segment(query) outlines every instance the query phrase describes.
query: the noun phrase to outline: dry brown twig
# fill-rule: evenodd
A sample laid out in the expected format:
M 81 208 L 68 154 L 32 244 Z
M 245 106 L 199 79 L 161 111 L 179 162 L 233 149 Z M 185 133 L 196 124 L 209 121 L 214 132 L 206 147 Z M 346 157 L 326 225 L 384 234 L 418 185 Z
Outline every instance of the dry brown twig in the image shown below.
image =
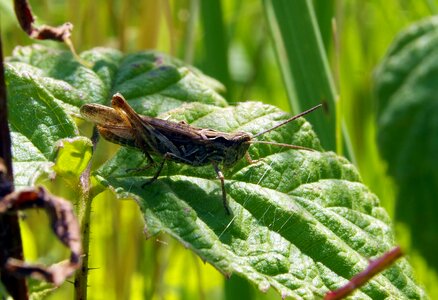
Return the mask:
M 12 213 L 5 215 L 0 214 L 0 278 L 9 295 L 15 299 L 28 299 L 28 291 L 27 282 L 23 279 L 12 276 L 9 272 L 5 271 L 3 267 L 8 258 L 24 259 L 21 236 L 18 217 L 16 213 Z M 2 40 L 0 35 L 0 199 L 14 190 L 14 183 L 12 163 L 11 138 L 8 123 L 8 119 L 7 98 L 4 67 L 3 61 Z
M 80 228 L 71 203 L 64 199 L 50 194 L 42 187 L 37 187 L 11 193 L 2 198 L 0 202 L 0 214 L 5 214 L 16 211 L 34 208 L 41 208 L 45 210 L 49 217 L 52 229 L 60 241 L 71 250 L 70 259 L 47 267 L 25 263 L 26 262 L 13 258 L 9 258 L 5 265 L 5 269 L 17 276 L 30 276 L 37 279 L 42 279 L 52 283 L 57 286 L 63 283 L 65 279 L 74 273 L 81 265 L 81 261 L 82 249 L 80 235 Z
M 35 18 L 33 15 L 29 2 L 26 0 L 14 0 L 14 8 L 17 19 L 21 27 L 31 38 L 45 40 L 47 39 L 52 40 L 60 41 L 64 42 L 65 40 L 70 38 L 73 25 L 67 22 L 60 26 L 56 27 L 45 25 L 38 27 L 34 25 Z
M 30 37 L 34 39 L 45 40 L 51 40 L 63 42 L 67 45 L 75 58 L 82 64 L 86 65 L 88 64 L 78 56 L 76 51 L 70 38 L 73 27 L 73 23 L 67 22 L 59 26 L 55 27 L 47 25 L 42 25 L 38 27 L 34 26 L 35 18 L 32 12 L 31 7 L 28 0 L 14 0 L 14 8 L 17 19 L 21 27 Z

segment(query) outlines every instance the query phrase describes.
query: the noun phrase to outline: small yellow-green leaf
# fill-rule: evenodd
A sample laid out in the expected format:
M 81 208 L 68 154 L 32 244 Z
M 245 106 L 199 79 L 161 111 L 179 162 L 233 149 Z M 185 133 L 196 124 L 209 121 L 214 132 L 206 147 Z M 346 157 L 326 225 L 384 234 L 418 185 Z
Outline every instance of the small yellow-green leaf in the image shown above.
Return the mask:
M 57 174 L 74 178 L 78 178 L 86 168 L 91 158 L 92 154 L 92 145 L 91 141 L 87 138 L 79 136 L 74 138 L 60 140 L 57 144 L 57 149 L 56 163 L 53 169 Z

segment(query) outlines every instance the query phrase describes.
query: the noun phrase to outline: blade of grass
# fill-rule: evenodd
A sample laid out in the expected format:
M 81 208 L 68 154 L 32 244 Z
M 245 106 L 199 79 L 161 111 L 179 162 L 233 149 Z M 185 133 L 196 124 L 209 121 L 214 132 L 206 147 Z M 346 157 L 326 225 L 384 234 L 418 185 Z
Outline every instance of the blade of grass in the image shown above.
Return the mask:
M 144 21 L 139 24 L 140 37 L 137 42 L 139 44 L 137 45 L 138 49 L 152 49 L 157 48 L 159 34 L 160 32 L 160 19 L 163 14 L 164 10 L 163 4 L 159 1 L 143 1 L 140 6 L 141 12 L 141 17 Z
M 201 18 L 203 30 L 203 38 L 205 47 L 205 51 L 203 65 L 203 71 L 207 74 L 218 80 L 224 84 L 227 90 L 227 94 L 230 95 L 230 80 L 228 64 L 228 44 L 223 22 L 223 18 L 221 2 L 218 0 L 212 0 L 210 1 L 201 1 L 200 6 Z
M 321 114 L 308 117 L 319 137 L 324 148 L 328 150 L 336 150 L 336 101 L 337 93 L 329 66 L 313 8 L 312 1 L 263 0 L 265 11 L 277 52 L 279 62 L 290 103 L 294 111 L 298 112 L 322 102 L 327 103 L 328 111 L 322 118 Z M 347 157 L 352 155 L 349 149 L 349 138 L 344 129 L 344 142 L 347 146 Z M 342 153 L 342 148 L 337 150 Z
M 323 43 L 326 52 L 328 52 L 333 41 L 332 38 L 332 22 L 334 14 L 335 6 L 336 3 L 333 1 L 314 1 L 314 9 L 317 22 L 320 33 Z
M 187 63 L 192 64 L 195 51 L 195 38 L 197 22 L 199 14 L 199 0 L 191 0 L 189 4 L 189 16 L 184 31 L 184 36 L 183 41 L 185 42 L 179 45 L 181 49 L 181 53 L 180 57 L 184 57 L 184 61 Z

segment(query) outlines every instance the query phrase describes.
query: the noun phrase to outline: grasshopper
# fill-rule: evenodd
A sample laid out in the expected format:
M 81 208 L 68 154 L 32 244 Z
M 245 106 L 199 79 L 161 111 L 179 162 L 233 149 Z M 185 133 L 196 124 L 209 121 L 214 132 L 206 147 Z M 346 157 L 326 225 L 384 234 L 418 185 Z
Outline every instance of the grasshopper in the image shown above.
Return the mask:
M 218 165 L 229 167 L 245 157 L 250 164 L 254 162 L 247 151 L 250 144 L 259 143 L 276 145 L 293 149 L 314 150 L 304 147 L 279 143 L 252 140 L 258 137 L 315 110 L 323 105 L 321 104 L 288 119 L 264 131 L 254 135 L 244 132 L 227 133 L 209 129 L 195 127 L 183 122 L 175 122 L 137 114 L 119 92 L 112 97 L 112 107 L 105 106 L 98 104 L 86 104 L 81 107 L 80 112 L 87 119 L 95 123 L 101 136 L 111 142 L 139 149 L 145 154 L 148 162 L 144 169 L 152 167 L 156 164 L 151 155 L 152 154 L 164 157 L 158 166 L 155 174 L 146 184 L 154 182 L 159 176 L 166 161 L 170 160 L 194 166 L 212 165 L 221 184 L 223 203 L 226 213 L 230 214 L 227 202 L 225 189 L 224 176 Z

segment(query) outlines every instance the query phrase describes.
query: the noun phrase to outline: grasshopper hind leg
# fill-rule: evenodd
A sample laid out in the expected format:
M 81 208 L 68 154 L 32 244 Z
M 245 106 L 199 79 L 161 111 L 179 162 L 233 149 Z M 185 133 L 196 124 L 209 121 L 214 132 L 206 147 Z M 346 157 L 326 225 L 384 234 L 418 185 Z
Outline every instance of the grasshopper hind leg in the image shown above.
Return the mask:
M 213 162 L 211 162 L 214 168 L 219 180 L 221 181 L 222 196 L 223 204 L 225 210 L 227 215 L 230 215 L 230 211 L 229 209 L 227 200 L 226 195 L 225 184 L 224 180 L 224 176 L 222 172 L 219 168 L 217 164 Z

